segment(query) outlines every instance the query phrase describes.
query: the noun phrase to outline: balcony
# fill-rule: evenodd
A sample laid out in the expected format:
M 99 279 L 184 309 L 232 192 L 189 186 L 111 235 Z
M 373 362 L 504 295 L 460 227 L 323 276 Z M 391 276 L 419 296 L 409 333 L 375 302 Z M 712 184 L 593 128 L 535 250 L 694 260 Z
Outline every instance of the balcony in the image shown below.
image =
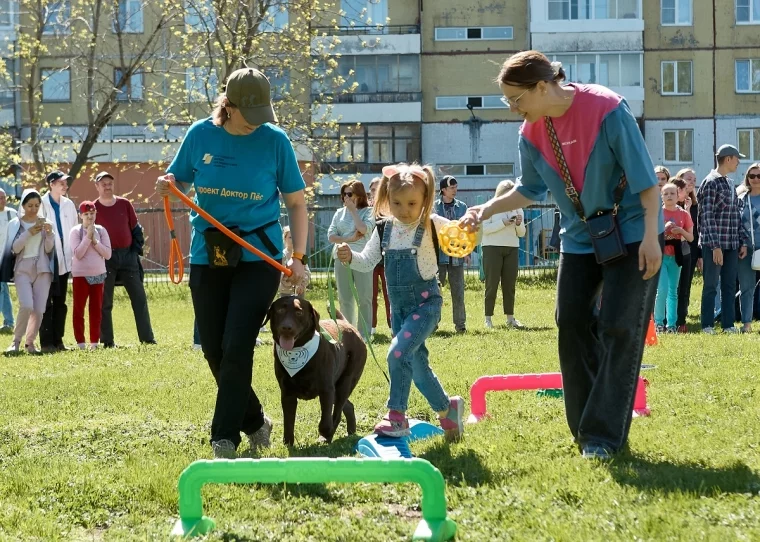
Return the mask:
M 416 25 L 406 25 L 402 26 L 373 26 L 319 27 L 315 28 L 319 36 L 312 40 L 312 54 L 319 54 L 329 50 L 332 54 L 350 55 L 373 55 L 412 54 L 419 55 L 421 51 L 421 44 L 420 27 Z M 330 49 L 336 36 L 340 42 Z
M 332 107 L 331 118 L 347 124 L 365 123 L 422 122 L 422 92 L 405 92 L 395 93 L 385 92 L 383 93 L 359 93 L 337 94 L 332 96 L 326 95 L 312 94 L 312 100 L 318 100 L 322 103 L 314 107 L 312 113 L 313 122 L 317 122 L 325 116 L 329 107 Z
M 644 23 L 642 12 L 641 0 L 531 0 L 531 18 L 530 27 L 533 48 L 539 50 L 566 51 L 601 50 L 614 51 L 643 49 L 643 39 Z

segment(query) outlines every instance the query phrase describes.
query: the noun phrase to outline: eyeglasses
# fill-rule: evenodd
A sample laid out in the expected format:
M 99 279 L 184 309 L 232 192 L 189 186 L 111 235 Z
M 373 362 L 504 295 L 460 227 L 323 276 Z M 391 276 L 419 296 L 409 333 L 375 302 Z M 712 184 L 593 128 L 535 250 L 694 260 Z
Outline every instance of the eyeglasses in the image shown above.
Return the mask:
M 353 193 L 351 192 L 345 192 L 344 195 L 346 197 L 352 197 L 353 195 Z
M 760 179 L 760 174 L 748 174 L 747 177 L 749 179 Z
M 522 93 L 518 97 L 514 98 L 501 97 L 500 100 L 506 107 L 510 109 L 514 108 L 518 106 L 519 101 L 525 93 L 532 89 L 527 89 Z

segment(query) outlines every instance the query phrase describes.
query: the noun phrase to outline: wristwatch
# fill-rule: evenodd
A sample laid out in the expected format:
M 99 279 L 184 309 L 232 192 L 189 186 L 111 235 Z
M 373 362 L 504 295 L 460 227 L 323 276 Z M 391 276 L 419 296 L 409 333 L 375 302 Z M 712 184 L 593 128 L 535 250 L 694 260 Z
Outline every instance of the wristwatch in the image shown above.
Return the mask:
M 291 255 L 294 260 L 297 260 L 301 261 L 304 266 L 307 265 L 308 260 L 306 255 L 302 253 L 295 252 Z

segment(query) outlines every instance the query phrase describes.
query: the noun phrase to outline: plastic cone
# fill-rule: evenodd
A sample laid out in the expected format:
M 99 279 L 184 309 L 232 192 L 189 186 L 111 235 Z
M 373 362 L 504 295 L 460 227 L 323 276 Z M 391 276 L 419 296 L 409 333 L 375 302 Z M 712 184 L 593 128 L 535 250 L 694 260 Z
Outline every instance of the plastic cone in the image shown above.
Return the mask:
M 650 321 L 645 341 L 646 346 L 653 346 L 658 344 L 658 340 L 654 321 L 653 317 L 654 316 L 650 317 Z

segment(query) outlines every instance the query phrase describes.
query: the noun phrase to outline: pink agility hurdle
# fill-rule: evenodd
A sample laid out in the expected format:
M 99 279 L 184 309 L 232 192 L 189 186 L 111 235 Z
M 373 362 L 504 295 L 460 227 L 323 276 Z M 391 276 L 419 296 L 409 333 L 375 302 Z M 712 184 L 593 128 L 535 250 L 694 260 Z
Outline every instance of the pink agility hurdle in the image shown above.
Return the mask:
M 470 388 L 470 395 L 471 413 L 468 419 L 468 423 L 476 423 L 489 416 L 486 406 L 486 393 L 492 391 L 502 391 L 548 389 L 562 389 L 562 378 L 561 373 L 544 373 L 542 374 L 526 374 L 504 375 L 484 376 L 477 379 Z M 650 410 L 647 405 L 646 390 L 648 383 L 644 378 L 639 377 L 634 402 L 634 414 L 640 416 L 650 416 Z

